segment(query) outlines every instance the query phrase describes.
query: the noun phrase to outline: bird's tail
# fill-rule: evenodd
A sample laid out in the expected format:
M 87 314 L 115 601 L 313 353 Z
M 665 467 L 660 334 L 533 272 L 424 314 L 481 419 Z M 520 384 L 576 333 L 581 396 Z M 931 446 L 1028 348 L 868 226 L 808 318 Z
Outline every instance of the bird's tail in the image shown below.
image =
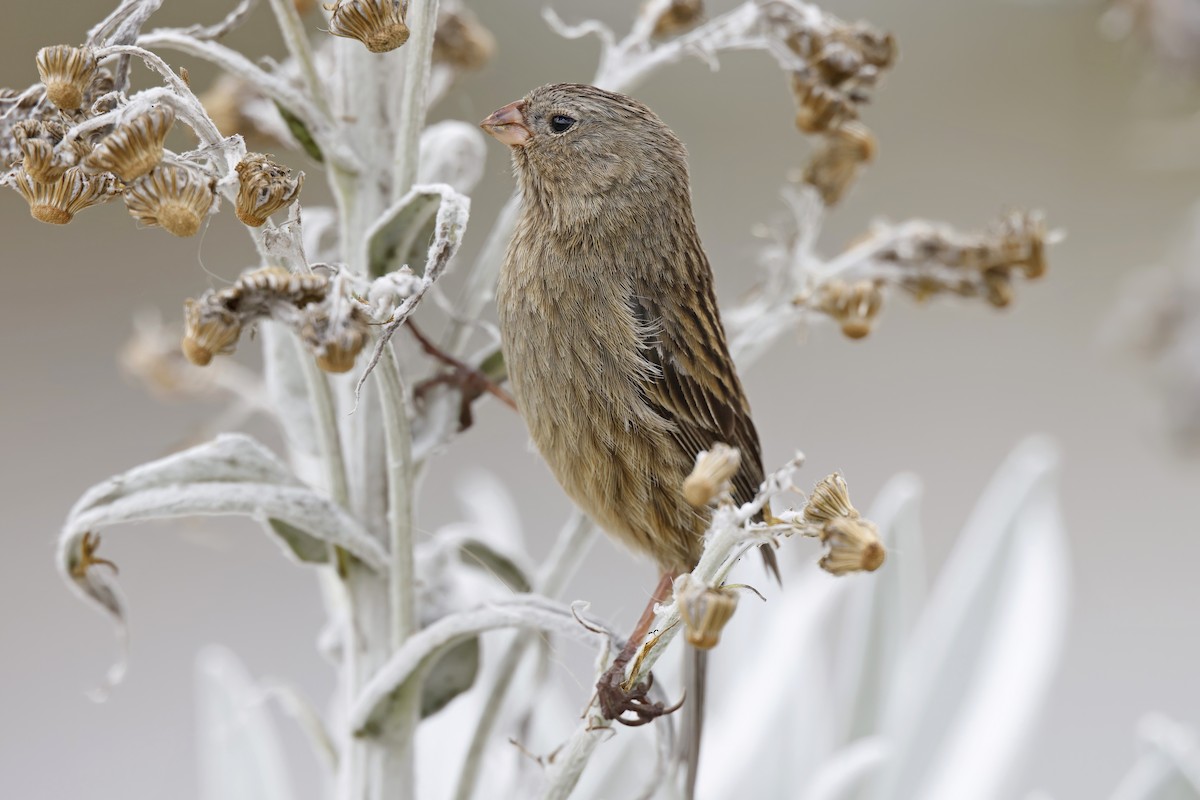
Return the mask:
M 686 701 L 683 707 L 684 716 L 682 738 L 684 745 L 683 753 L 685 765 L 685 789 L 683 797 L 687 800 L 694 800 L 698 772 L 702 729 L 704 720 L 708 651 L 689 646 L 684 668 L 686 692 Z

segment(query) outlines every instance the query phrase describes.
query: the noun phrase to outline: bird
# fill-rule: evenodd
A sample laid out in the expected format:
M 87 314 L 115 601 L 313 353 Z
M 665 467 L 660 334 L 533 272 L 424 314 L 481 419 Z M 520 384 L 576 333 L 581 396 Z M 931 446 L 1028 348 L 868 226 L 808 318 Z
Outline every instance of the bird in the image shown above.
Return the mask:
M 667 711 L 635 689 L 620 695 L 625 664 L 649 629 L 655 604 L 668 599 L 674 577 L 692 570 L 700 557 L 711 511 L 688 504 L 681 489 L 700 452 L 722 442 L 740 450 L 740 467 L 731 483 L 735 503 L 753 500 L 764 478 L 759 437 L 730 352 L 713 288 L 713 273 L 694 220 L 686 149 L 680 139 L 647 105 L 626 95 L 583 84 L 545 84 L 488 116 L 480 127 L 510 148 L 520 202 L 518 219 L 499 275 L 496 298 L 502 349 L 514 397 L 536 447 L 567 494 L 610 536 L 654 561 L 661 574 L 659 585 L 621 656 L 598 686 L 604 716 L 637 725 Z M 763 554 L 774 568 L 773 550 Z

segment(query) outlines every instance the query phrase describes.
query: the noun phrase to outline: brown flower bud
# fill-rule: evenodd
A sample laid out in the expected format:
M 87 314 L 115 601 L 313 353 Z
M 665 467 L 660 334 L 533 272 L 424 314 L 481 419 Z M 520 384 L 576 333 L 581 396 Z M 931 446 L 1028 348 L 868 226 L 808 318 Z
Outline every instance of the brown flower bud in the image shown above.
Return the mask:
M 861 123 L 850 121 L 829 133 L 824 146 L 814 156 L 804 171 L 802 180 L 816 188 L 820 193 L 825 204 L 831 206 L 837 203 L 853 183 L 863 165 L 873 160 L 876 149 L 876 142 L 870 131 Z
M 43 48 L 37 53 L 36 64 L 42 81 L 46 88 L 47 96 L 54 105 L 65 111 L 73 111 L 80 108 L 97 74 L 98 65 L 91 48 L 57 45 Z
M 685 582 L 678 591 L 678 608 L 685 627 L 685 637 L 688 643 L 699 649 L 712 649 L 719 643 L 720 635 L 736 609 L 738 598 L 734 591 L 723 587 L 717 588 L 703 586 L 699 581 L 692 579 Z
M 197 232 L 213 204 L 215 181 L 201 174 L 197 170 L 178 164 L 161 164 L 129 187 L 125 193 L 126 206 L 132 216 L 143 224 L 160 226 L 174 235 L 182 237 L 192 236 Z
M 847 517 L 855 518 L 860 515 L 850 502 L 847 485 L 841 474 L 835 472 L 822 480 L 814 487 L 804 511 L 805 520 L 814 523 L 824 523 L 838 518 Z
M 682 488 L 683 494 L 688 503 L 697 508 L 702 508 L 730 491 L 730 481 L 737 473 L 741 459 L 739 450 L 718 441 L 709 450 L 698 453 L 694 468 L 684 482 Z
M 883 300 L 883 293 L 875 281 L 863 280 L 850 284 L 838 279 L 832 279 L 823 284 L 819 291 L 816 304 L 819 309 L 828 314 L 839 323 L 844 334 L 849 338 L 858 339 L 868 335 L 881 308 Z
M 390 51 L 402 46 L 409 39 L 409 30 L 404 19 L 404 10 L 400 0 L 337 0 L 324 5 L 325 9 L 332 12 L 329 23 L 329 32 L 336 36 L 356 39 L 364 43 L 370 52 L 379 53 Z
M 495 53 L 495 40 L 491 33 L 480 23 L 472 12 L 465 8 L 445 9 L 439 15 L 434 37 L 432 59 L 437 63 L 444 63 L 459 69 L 470 70 L 480 69 Z
M 324 371 L 334 373 L 344 373 L 352 369 L 358 355 L 364 347 L 368 339 L 365 321 L 356 315 L 352 319 L 352 324 L 340 326 L 336 333 L 320 340 L 315 347 L 317 365 Z
M 299 172 L 293 177 L 290 169 L 270 161 L 266 155 L 252 153 L 247 155 L 235 168 L 240 182 L 236 206 L 237 217 L 246 225 L 256 227 L 263 225 L 271 214 L 290 203 L 298 197 L 304 178 L 304 172 Z
M 189 361 L 199 366 L 204 366 L 211 362 L 214 355 L 233 353 L 241 331 L 241 323 L 238 317 L 218 302 L 207 302 L 188 299 L 185 305 L 185 333 L 181 343 L 181 349 Z
M 65 149 L 58 146 L 66 134 L 66 127 L 56 121 L 29 119 L 16 123 L 12 129 L 12 139 L 23 155 L 21 163 L 28 175 L 38 182 L 48 183 L 57 180 L 67 169 L 76 164 L 80 156 L 86 152 L 86 145 L 78 140 Z
M 697 25 L 704 18 L 704 9 L 702 0 L 672 0 L 662 15 L 656 20 L 652 35 L 656 38 L 665 38 L 683 33 Z
M 829 552 L 818 562 L 822 569 L 839 576 L 852 572 L 863 571 L 874 571 L 882 565 L 887 553 L 878 536 L 877 527 L 872 523 L 859 518 L 841 517 L 825 523 L 822 527 L 821 539 L 829 548 Z
M 9 174 L 8 182 L 29 202 L 31 216 L 40 221 L 51 224 L 68 224 L 77 212 L 85 208 L 107 200 L 118 191 L 111 175 L 90 175 L 77 167 L 69 168 L 53 181 L 41 182 L 33 179 L 21 166 Z
M 160 105 L 133 119 L 124 122 L 100 141 L 84 162 L 91 169 L 112 172 L 126 182 L 132 182 L 147 174 L 162 161 L 165 139 L 173 124 L 175 118 L 174 111 L 169 107 Z

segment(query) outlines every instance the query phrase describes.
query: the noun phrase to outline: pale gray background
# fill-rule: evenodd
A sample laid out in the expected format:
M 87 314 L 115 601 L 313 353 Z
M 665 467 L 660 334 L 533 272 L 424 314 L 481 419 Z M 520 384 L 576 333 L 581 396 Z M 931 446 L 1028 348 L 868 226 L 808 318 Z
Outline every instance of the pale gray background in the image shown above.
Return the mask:
M 932 217 L 972 227 L 1007 207 L 1038 205 L 1070 236 L 1051 256 L 1051 274 L 1040 284 L 1020 287 L 1012 310 L 895 301 L 876 335 L 854 344 L 823 328 L 805 342 L 785 341 L 745 379 L 771 464 L 801 446 L 810 456 L 808 479 L 840 467 L 863 504 L 892 473 L 911 469 L 926 478 L 931 561 L 937 565 L 991 471 L 1021 437 L 1038 430 L 1055 434 L 1066 453 L 1063 492 L 1075 568 L 1074 616 L 1062 670 L 1045 715 L 1030 778 L 1063 799 L 1103 796 L 1133 759 L 1133 723 L 1144 710 L 1162 709 L 1185 721 L 1200 722 L 1195 568 L 1200 552 L 1194 508 L 1200 467 L 1172 456 L 1154 427 L 1154 395 L 1136 371 L 1095 345 L 1129 268 L 1157 260 L 1184 223 L 1198 186 L 1196 174 L 1142 171 L 1136 165 L 1135 124 L 1161 110 L 1145 98 L 1140 61 L 1096 35 L 1097 6 L 939 0 L 831 0 L 829 8 L 847 18 L 864 17 L 896 33 L 903 58 L 865 117 L 881 142 L 879 161 L 830 221 L 824 246 L 838 248 L 877 215 Z M 233 646 L 256 674 L 289 675 L 323 703 L 331 675 L 312 647 L 321 617 L 312 575 L 285 563 L 272 543 L 247 524 L 147 526 L 111 533 L 103 553 L 119 562 L 132 607 L 134 662 L 127 683 L 103 706 L 85 700 L 114 653 L 109 629 L 66 591 L 53 570 L 53 539 L 70 502 L 92 482 L 168 451 L 216 407 L 160 405 L 119 375 L 113 355 L 129 334 L 131 313 L 149 305 L 176 317 L 183 299 L 211 285 L 204 269 L 229 279 L 247 263 L 248 248 L 230 213 L 220 214 L 204 237 L 180 242 L 159 231 L 137 231 L 118 203 L 86 214 L 65 230 L 31 222 L 19 196 L 0 193 L 0 240 L 5 264 L 0 317 L 0 419 L 5 525 L 0 553 L 0 779 L 9 798 L 154 798 L 190 796 L 194 785 L 192 663 L 199 646 L 216 640 Z M 777 211 L 780 176 L 805 160 L 808 145 L 793 128 L 787 83 L 760 54 L 739 54 L 713 76 L 698 62 L 670 68 L 638 91 L 689 144 L 699 224 L 727 303 L 754 280 L 751 226 Z M 590 78 L 598 46 L 559 40 L 538 18 L 539 2 L 476 4 L 501 43 L 497 59 L 433 115 L 475 121 L 539 83 Z M 521 420 L 493 403 L 433 474 L 420 524 L 426 532 L 454 517 L 447 479 L 468 462 L 496 469 L 521 498 L 529 534 L 541 547 L 568 507 L 544 468 L 526 448 Z M 113 4 L 107 0 L 7 4 L 0 32 L 0 83 L 20 87 L 35 79 L 33 53 L 41 45 L 74 41 Z M 632 620 L 652 579 L 651 570 L 604 542 L 570 593 L 618 620 Z M 494 146 L 465 248 L 472 253 L 511 184 L 505 155 Z M 265 6 L 231 41 L 254 52 L 280 52 Z M 210 21 L 228 5 L 166 1 L 160 25 Z M 611 23 L 626 19 L 637 3 L 627 0 L 600 9 Z M 203 86 L 212 74 L 195 60 L 170 56 Z M 563 17 L 574 20 L 592 3 L 558 0 Z

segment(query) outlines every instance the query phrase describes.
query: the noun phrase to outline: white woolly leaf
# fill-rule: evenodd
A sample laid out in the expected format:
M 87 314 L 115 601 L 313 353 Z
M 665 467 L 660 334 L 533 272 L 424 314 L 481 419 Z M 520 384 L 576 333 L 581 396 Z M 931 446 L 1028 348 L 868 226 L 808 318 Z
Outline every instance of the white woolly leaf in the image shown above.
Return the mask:
M 201 800 L 290 800 L 294 796 L 277 731 L 267 709 L 263 692 L 254 685 L 240 661 L 228 649 L 212 646 L 202 651 L 197 660 L 197 700 L 200 795 Z
M 367 231 L 366 238 L 371 275 L 382 275 L 407 265 L 416 276 L 426 273 L 426 262 L 431 254 L 429 244 L 435 233 L 439 212 L 445 203 L 470 202 L 451 186 L 444 184 L 416 185 L 380 216 Z
M 1125 776 L 1112 796 L 1112 800 L 1200 800 L 1200 743 L 1193 731 L 1161 715 L 1153 714 L 1142 719 L 1138 725 L 1138 735 L 1143 745 L 1143 752 L 1134 766 Z
M 883 702 L 883 694 L 924 603 L 926 583 L 921 530 L 918 516 L 921 487 L 916 476 L 904 474 L 895 477 L 884 486 L 866 516 L 877 525 L 888 554 L 885 566 L 865 579 L 856 579 L 849 590 L 836 671 L 840 701 L 838 709 L 844 713 L 845 729 L 841 739 L 848 742 L 876 731 Z
M 919 797 L 925 800 L 988 800 L 1009 794 L 1058 659 L 1066 623 L 1069 583 L 1065 536 L 1061 526 L 1053 477 L 1058 455 L 1048 442 L 1036 438 L 1019 446 L 997 473 L 944 566 L 891 685 L 881 732 L 895 748 L 873 797 L 889 800 Z
M 329 545 L 340 546 L 374 569 L 383 569 L 387 558 L 380 544 L 370 536 L 341 508 L 300 484 L 290 471 L 268 450 L 252 438 L 239 434 L 225 434 L 206 444 L 137 467 L 90 488 L 73 507 L 60 534 L 57 559 L 60 572 L 77 593 L 113 618 L 124 644 L 124 601 L 111 566 L 85 557 L 86 542 L 106 528 L 118 524 L 194 516 L 240 515 L 255 518 L 280 535 L 291 553 L 310 560 Z M 108 677 L 110 683 L 120 680 L 124 663 L 118 663 Z
M 550 634 L 559 634 L 594 643 L 609 635 L 590 621 L 586 627 L 569 607 L 535 595 L 519 595 L 510 600 L 488 604 L 479 608 L 447 615 L 408 638 L 405 642 L 364 686 L 349 713 L 348 721 L 351 729 L 361 734 L 379 730 L 389 709 L 389 700 L 410 680 L 417 679 L 451 648 L 468 639 L 490 630 L 510 628 L 527 628 Z

